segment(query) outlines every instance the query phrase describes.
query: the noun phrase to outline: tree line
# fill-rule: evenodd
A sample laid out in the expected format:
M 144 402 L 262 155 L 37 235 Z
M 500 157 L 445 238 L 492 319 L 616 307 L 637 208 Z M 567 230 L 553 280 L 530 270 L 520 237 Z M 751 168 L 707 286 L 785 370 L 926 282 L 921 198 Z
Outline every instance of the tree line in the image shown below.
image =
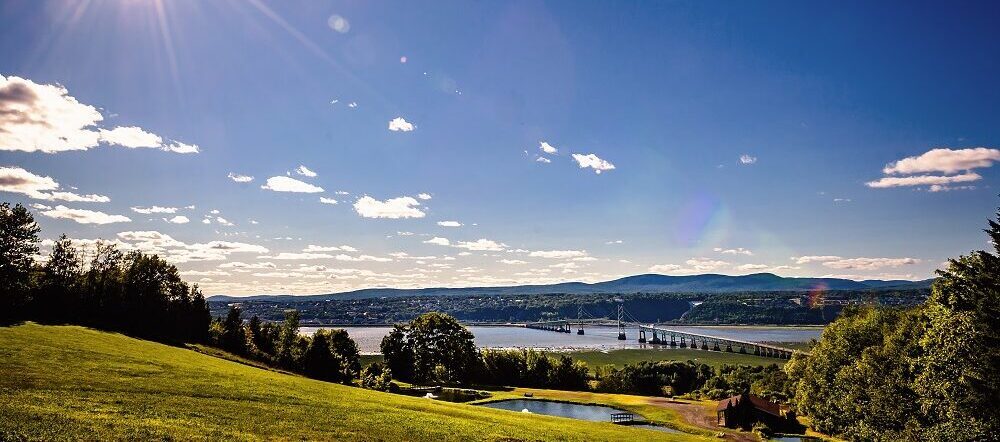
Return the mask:
M 99 242 L 91 249 L 78 248 L 65 234 L 55 241 L 48 256 L 38 260 L 40 229 L 29 211 L 20 204 L 13 206 L 5 202 L 0 204 L 0 288 L 0 323 L 29 320 L 45 323 L 70 323 L 117 331 L 148 339 L 173 342 L 203 342 L 207 337 L 210 315 L 203 295 L 196 285 L 191 287 L 181 279 L 177 268 L 157 256 L 137 251 L 124 252 L 112 243 Z
M 359 376 L 361 369 L 359 349 L 346 331 L 341 329 L 321 330 L 310 336 L 300 334 L 300 316 L 297 310 L 286 310 L 284 320 L 280 323 L 262 321 L 256 316 L 252 316 L 248 321 L 244 321 L 240 307 L 233 304 L 226 316 L 213 319 L 209 329 L 210 343 L 231 353 L 324 381 L 348 383 Z

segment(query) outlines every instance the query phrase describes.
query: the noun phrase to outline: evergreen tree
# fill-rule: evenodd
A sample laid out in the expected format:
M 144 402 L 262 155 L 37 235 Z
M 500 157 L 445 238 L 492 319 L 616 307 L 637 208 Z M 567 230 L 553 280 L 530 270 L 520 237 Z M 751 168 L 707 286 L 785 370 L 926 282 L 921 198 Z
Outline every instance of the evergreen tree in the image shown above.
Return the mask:
M 19 204 L 12 207 L 6 201 L 0 204 L 0 288 L 0 323 L 21 319 L 25 313 L 25 308 L 29 301 L 30 275 L 35 256 L 38 252 L 38 234 L 40 229 L 27 209 Z
M 32 302 L 36 317 L 56 321 L 71 321 L 79 315 L 81 305 L 78 289 L 82 274 L 82 260 L 79 252 L 64 233 L 54 244 L 48 258 L 43 267 L 38 285 Z

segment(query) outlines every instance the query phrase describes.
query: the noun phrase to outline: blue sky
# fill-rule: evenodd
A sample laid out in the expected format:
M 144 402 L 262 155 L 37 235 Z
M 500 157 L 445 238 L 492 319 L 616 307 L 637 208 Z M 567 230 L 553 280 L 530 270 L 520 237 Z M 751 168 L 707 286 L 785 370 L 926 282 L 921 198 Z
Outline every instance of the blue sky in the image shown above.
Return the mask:
M 228 2 L 96 0 L 75 2 L 17 1 L 0 3 L 0 193 L 3 200 L 31 205 L 47 239 L 64 232 L 86 245 L 99 238 L 162 254 L 211 294 L 318 293 L 377 286 L 466 286 L 605 279 L 647 272 L 672 274 L 773 272 L 782 275 L 923 280 L 948 257 L 986 247 L 982 227 L 997 205 L 999 47 L 996 4 L 737 2 Z

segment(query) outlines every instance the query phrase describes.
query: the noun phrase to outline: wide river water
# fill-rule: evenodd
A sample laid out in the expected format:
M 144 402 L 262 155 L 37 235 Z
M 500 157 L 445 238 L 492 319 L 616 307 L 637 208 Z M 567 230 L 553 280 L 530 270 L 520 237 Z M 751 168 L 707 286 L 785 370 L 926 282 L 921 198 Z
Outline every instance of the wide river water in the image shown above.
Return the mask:
M 577 335 L 575 331 L 571 334 L 509 326 L 472 326 L 468 329 L 474 334 L 476 346 L 483 348 L 527 348 L 557 350 L 569 350 L 586 349 L 607 350 L 637 348 L 662 348 L 637 343 L 638 328 L 626 328 L 627 340 L 622 341 L 617 340 L 617 327 L 585 327 L 585 335 Z M 675 330 L 754 342 L 806 342 L 819 337 L 822 327 L 764 327 L 742 326 L 670 326 Z M 379 348 L 382 338 L 391 331 L 391 327 L 346 326 L 348 327 L 301 327 L 301 333 L 310 335 L 320 328 L 344 328 L 358 345 L 362 354 L 373 354 L 381 352 Z

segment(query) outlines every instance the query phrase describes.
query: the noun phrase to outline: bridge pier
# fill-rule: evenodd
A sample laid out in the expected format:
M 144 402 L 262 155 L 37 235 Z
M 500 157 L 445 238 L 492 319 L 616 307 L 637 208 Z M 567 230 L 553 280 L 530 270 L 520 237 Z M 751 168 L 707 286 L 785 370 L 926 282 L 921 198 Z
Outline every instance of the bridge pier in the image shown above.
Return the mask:
M 687 345 L 684 336 L 681 336 L 680 341 L 680 348 L 687 348 Z
M 673 334 L 671 334 L 670 338 L 671 338 L 670 342 L 670 346 L 672 347 L 676 347 L 677 345 L 677 343 Z
M 718 341 L 715 341 L 712 350 L 715 351 L 721 351 Z
M 733 348 L 732 348 L 731 344 L 727 343 L 725 351 L 728 352 L 732 353 L 733 352 Z
M 641 343 L 646 343 L 646 335 L 645 330 L 640 329 L 639 333 L 638 342 Z M 654 337 L 655 340 L 655 331 L 653 335 Z
M 709 350 L 709 347 L 707 341 L 708 340 L 702 339 L 702 343 L 701 348 L 703 350 Z
M 754 346 L 754 355 L 759 356 L 761 355 L 761 351 L 759 346 Z

